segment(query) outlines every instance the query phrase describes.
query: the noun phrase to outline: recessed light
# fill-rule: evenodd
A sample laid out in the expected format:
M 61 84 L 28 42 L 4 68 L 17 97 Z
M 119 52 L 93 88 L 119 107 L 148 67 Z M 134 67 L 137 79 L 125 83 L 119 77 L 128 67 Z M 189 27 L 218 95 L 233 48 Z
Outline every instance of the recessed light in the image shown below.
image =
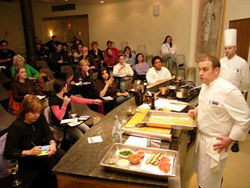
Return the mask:
M 68 2 L 68 0 L 64 0 L 67 2 Z
M 105 1 L 100 1 L 101 4 L 105 3 L 103 2 Z

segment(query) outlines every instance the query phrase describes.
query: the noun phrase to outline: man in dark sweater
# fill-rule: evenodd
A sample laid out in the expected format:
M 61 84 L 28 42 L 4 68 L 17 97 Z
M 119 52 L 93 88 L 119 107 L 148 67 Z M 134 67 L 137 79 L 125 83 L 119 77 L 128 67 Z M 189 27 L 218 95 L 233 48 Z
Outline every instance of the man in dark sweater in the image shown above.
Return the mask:
M 60 68 L 62 67 L 60 66 L 70 65 L 71 59 L 69 55 L 68 56 L 67 52 L 63 51 L 62 46 L 62 44 L 60 43 L 58 43 L 56 49 L 56 51 L 51 55 L 51 59 L 50 59 L 55 68 L 55 71 L 60 72 L 61 72 Z
M 0 52 L 0 66 L 5 66 L 6 68 L 4 69 L 4 73 L 7 77 L 11 78 L 11 76 L 10 67 L 12 66 L 13 58 L 16 54 L 13 50 L 8 49 L 8 42 L 6 40 L 2 40 L 0 43 L 1 47 Z
M 56 40 L 58 39 L 57 38 L 54 34 L 52 37 L 52 40 L 51 40 L 44 44 L 44 46 L 48 47 L 49 51 L 49 53 L 52 53 L 56 51 L 56 47 L 57 45 L 56 44 L 60 42 Z

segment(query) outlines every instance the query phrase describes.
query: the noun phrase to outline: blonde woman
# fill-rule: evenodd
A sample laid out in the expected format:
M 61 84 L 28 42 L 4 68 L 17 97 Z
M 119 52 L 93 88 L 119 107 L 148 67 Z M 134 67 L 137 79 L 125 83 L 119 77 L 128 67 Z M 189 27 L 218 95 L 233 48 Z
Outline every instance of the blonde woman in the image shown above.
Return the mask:
M 25 60 L 23 56 L 19 55 L 15 55 L 13 58 L 13 65 L 11 69 L 11 75 L 14 80 L 15 78 L 15 73 L 16 67 L 24 67 L 26 71 L 27 78 L 32 79 L 37 79 L 39 76 L 39 72 L 31 66 L 25 62 Z
M 70 83 L 72 87 L 72 88 L 70 91 L 71 94 L 79 94 L 87 98 L 96 98 L 97 96 L 94 85 L 93 78 L 93 71 L 90 69 L 88 60 L 86 60 L 84 59 L 80 61 L 78 65 L 79 67 L 75 72 L 72 80 Z

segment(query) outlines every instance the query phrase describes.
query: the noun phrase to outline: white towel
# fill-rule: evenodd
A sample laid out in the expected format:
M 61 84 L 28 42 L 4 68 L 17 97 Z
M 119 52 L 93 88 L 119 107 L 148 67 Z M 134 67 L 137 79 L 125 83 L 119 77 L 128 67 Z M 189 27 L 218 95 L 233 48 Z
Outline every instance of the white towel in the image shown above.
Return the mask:
M 205 148 L 206 154 L 208 154 L 211 158 L 210 167 L 214 173 L 220 169 L 220 161 L 228 157 L 228 152 L 224 152 L 226 151 L 224 150 L 220 153 L 219 154 L 219 150 L 214 150 L 214 146 L 213 145 L 218 143 L 222 141 L 221 140 L 217 140 L 216 137 L 212 137 L 210 142 L 207 145 L 206 150 Z

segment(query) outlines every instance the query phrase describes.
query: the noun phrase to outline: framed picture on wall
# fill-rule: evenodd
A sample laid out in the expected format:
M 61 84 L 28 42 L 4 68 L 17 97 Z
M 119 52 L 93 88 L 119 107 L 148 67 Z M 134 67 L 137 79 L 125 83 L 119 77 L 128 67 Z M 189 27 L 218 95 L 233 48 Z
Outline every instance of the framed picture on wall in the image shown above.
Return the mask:
M 220 31 L 222 27 L 223 10 L 224 2 L 226 0 L 202 0 L 200 2 L 199 13 L 198 28 L 197 33 L 196 52 L 195 57 L 197 61 L 205 54 L 208 54 L 213 55 L 218 57 L 220 36 Z

